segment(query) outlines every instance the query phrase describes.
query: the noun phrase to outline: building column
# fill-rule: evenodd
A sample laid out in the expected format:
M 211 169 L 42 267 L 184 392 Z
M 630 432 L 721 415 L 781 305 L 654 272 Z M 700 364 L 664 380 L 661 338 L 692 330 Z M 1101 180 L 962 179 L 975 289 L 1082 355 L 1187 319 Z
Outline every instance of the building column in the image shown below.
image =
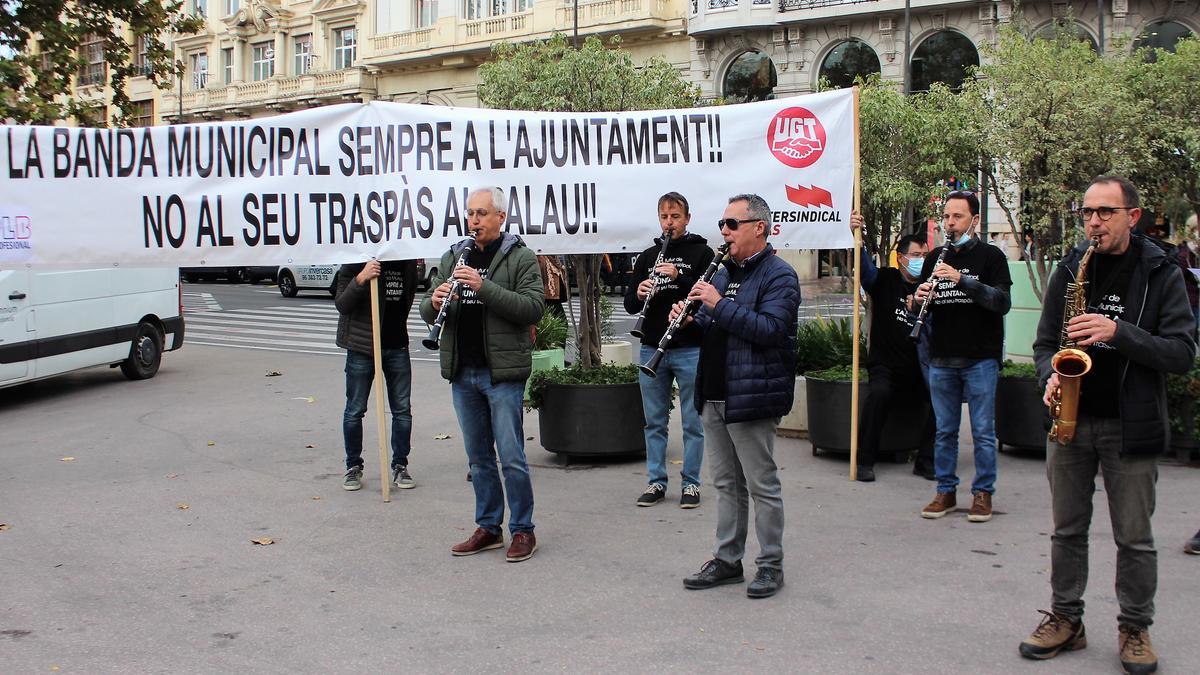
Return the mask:
M 245 62 L 246 42 L 245 38 L 239 36 L 235 36 L 233 42 L 233 52 L 232 63 L 233 69 L 232 78 L 232 83 L 240 83 L 245 81 L 246 75 Z
M 274 69 L 275 75 L 281 77 L 287 75 L 290 71 L 287 70 L 288 62 L 286 46 L 287 46 L 287 32 L 283 30 L 276 30 L 274 40 L 275 60 Z

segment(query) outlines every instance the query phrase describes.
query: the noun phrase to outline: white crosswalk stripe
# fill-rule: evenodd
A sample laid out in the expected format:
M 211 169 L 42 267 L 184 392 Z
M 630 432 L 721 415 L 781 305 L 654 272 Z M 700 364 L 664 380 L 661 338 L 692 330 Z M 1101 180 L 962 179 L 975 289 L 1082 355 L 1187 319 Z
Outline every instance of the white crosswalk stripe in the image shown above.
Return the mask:
M 192 312 L 221 311 L 222 308 L 211 293 L 191 291 L 183 291 L 182 298 L 185 311 Z
M 305 353 L 341 356 L 346 352 L 335 345 L 338 316 L 336 308 L 329 304 L 301 304 L 249 309 L 211 310 L 198 300 L 190 303 L 185 299 L 186 327 L 186 341 L 192 344 L 248 349 Z M 420 347 L 418 341 L 428 333 L 428 327 L 419 317 L 418 309 L 415 304 L 406 322 L 410 338 L 415 346 L 412 353 L 413 360 L 437 361 L 437 355 Z

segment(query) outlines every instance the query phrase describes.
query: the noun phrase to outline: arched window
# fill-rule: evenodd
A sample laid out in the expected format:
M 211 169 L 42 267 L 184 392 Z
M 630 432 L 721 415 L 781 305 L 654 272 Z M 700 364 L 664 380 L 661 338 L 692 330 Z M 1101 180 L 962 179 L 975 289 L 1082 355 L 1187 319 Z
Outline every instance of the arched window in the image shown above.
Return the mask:
M 881 64 L 876 52 L 862 40 L 852 39 L 843 42 L 834 47 L 825 58 L 819 70 L 819 77 L 826 79 L 833 88 L 845 88 L 853 86 L 857 77 L 865 78 L 881 72 Z
M 777 73 L 772 61 L 766 54 L 754 50 L 740 55 L 731 63 L 724 79 L 723 95 L 728 98 L 735 98 L 748 102 L 765 100 L 773 98 L 773 91 L 777 84 Z
M 927 37 L 918 47 L 913 54 L 911 65 L 912 92 L 927 91 L 933 82 L 940 82 L 953 89 L 958 89 L 966 79 L 968 68 L 978 66 L 980 62 L 978 51 L 970 40 L 960 33 L 947 30 L 943 30 Z
M 1068 24 L 1063 20 L 1059 19 L 1047 24 L 1033 34 L 1033 38 L 1051 41 L 1057 37 L 1057 32 L 1064 29 L 1079 41 L 1084 42 L 1090 45 L 1093 51 L 1098 51 L 1098 45 L 1096 40 L 1082 25 L 1077 22 L 1072 21 Z
M 1154 62 L 1156 58 L 1154 50 L 1159 49 L 1174 53 L 1176 43 L 1181 39 L 1191 36 L 1192 32 L 1185 26 L 1177 22 L 1166 20 L 1161 20 L 1148 24 L 1136 37 L 1133 44 L 1133 50 L 1145 49 L 1144 57 L 1147 62 Z

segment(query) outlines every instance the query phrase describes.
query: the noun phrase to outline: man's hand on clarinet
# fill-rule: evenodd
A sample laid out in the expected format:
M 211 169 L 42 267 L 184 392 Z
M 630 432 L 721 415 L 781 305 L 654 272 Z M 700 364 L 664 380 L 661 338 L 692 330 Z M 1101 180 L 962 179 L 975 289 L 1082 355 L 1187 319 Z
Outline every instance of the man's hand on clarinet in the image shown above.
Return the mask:
M 956 284 L 961 280 L 961 272 L 955 268 L 944 262 L 937 264 L 933 271 L 931 276 L 940 279 L 944 279 L 952 281 Z
M 431 299 L 432 304 L 434 309 L 440 312 L 442 305 L 450 293 L 452 286 L 452 282 L 446 281 L 434 289 Z
M 670 311 L 669 316 L 670 321 L 674 322 L 677 318 L 684 310 L 686 303 L 685 301 L 679 301 L 673 305 Z M 682 322 L 681 326 L 686 326 L 694 319 L 690 314 Z
M 720 292 L 712 285 L 704 281 L 697 281 L 689 292 L 687 298 L 689 300 L 698 300 L 709 309 L 713 309 L 722 297 Z
M 478 271 L 469 265 L 462 265 L 455 268 L 453 272 L 452 277 L 459 280 L 462 284 L 474 291 L 478 292 L 482 286 L 483 280 Z
M 645 301 L 655 284 L 653 278 L 648 278 L 640 283 L 637 288 L 637 298 L 642 301 Z
M 916 311 L 925 301 L 932 289 L 933 285 L 931 281 L 926 281 L 918 286 L 911 298 L 910 309 Z

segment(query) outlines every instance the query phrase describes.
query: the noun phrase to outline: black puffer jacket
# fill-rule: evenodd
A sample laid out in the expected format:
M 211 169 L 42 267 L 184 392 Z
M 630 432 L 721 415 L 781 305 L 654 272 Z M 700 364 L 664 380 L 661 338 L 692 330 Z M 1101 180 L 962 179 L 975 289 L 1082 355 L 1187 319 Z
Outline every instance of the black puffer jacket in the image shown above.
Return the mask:
M 1134 234 L 1135 244 L 1140 250 L 1140 257 L 1132 272 L 1127 303 L 1117 323 L 1116 335 L 1107 343 L 1117 350 L 1120 360 L 1119 408 L 1123 436 L 1122 455 L 1159 455 L 1166 447 L 1169 440 L 1165 385 L 1165 373 L 1186 373 L 1192 365 L 1196 351 L 1196 324 L 1189 305 L 1179 267 L 1158 248 Z M 1074 279 L 1086 242 L 1066 254 L 1050 278 L 1035 341 L 1033 345 L 1040 385 L 1043 391 L 1052 372 L 1051 359 L 1058 350 L 1067 283 Z
M 370 305 L 370 284 L 359 285 L 354 278 L 364 269 L 365 263 L 341 265 L 336 280 L 335 305 L 339 312 L 339 318 L 336 341 L 338 347 L 359 352 L 373 357 L 372 327 Z M 397 266 L 402 270 L 404 295 L 402 305 L 406 320 L 401 322 L 404 332 L 401 342 L 408 344 L 406 321 L 414 299 L 417 280 L 416 261 L 387 261 L 382 263 L 384 270 Z M 383 313 L 384 295 L 381 291 L 379 300 L 381 318 Z

